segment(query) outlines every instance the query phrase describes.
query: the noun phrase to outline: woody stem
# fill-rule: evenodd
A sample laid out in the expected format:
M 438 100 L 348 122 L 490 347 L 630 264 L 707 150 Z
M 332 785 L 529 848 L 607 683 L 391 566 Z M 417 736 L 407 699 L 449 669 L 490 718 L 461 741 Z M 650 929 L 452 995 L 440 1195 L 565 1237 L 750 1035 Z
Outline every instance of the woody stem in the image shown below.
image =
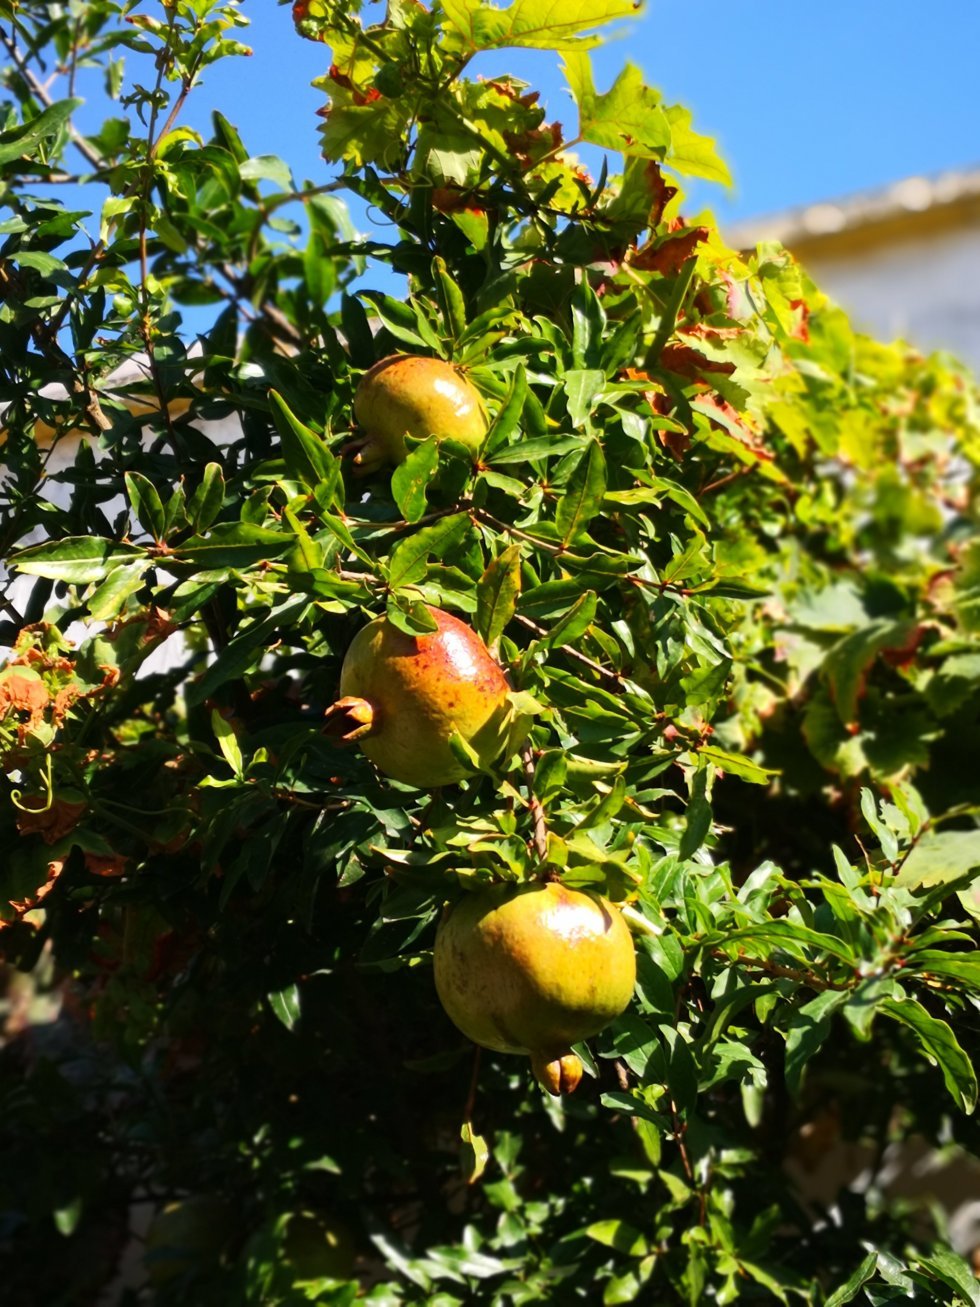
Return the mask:
M 543 808 L 533 789 L 535 766 L 533 754 L 530 744 L 526 743 L 521 747 L 521 757 L 528 789 L 528 803 L 533 819 L 533 846 L 543 866 L 548 861 L 548 829 Z

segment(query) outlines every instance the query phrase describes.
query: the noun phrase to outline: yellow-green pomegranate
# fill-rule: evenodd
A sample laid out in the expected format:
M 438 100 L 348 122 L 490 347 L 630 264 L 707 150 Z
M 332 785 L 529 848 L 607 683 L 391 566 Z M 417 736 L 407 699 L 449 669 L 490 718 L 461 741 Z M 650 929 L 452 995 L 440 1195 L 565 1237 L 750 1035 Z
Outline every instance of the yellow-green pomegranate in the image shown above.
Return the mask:
M 569 1046 L 595 1034 L 628 1006 L 636 982 L 635 950 L 630 932 L 618 909 L 600 896 L 568 888 L 558 883 L 528 885 L 502 884 L 466 895 L 446 913 L 437 931 L 434 955 L 435 984 L 441 1003 L 454 1024 L 474 1042 L 492 1050 L 529 1055 L 536 1077 L 553 1094 L 573 1091 L 582 1076 L 581 1063 Z
M 437 440 L 451 439 L 464 445 L 474 454 L 479 450 L 487 430 L 487 417 L 480 395 L 470 382 L 450 364 L 439 359 L 407 355 L 392 355 L 376 363 L 361 379 L 354 398 L 354 414 L 365 436 L 354 461 L 359 470 L 369 472 L 384 464 L 398 465 L 407 457 L 406 436 L 421 441 L 435 434 Z
M 484 766 L 498 758 L 507 739 L 509 719 L 508 682 L 478 635 L 462 621 L 440 610 L 428 608 L 438 627 L 433 633 L 408 635 L 382 617 L 371 622 L 356 635 L 345 657 L 340 680 L 341 697 L 327 712 L 332 730 L 346 742 L 355 742 L 385 775 L 423 790 L 451 783 L 468 774 L 448 742 L 455 731 L 474 751 Z

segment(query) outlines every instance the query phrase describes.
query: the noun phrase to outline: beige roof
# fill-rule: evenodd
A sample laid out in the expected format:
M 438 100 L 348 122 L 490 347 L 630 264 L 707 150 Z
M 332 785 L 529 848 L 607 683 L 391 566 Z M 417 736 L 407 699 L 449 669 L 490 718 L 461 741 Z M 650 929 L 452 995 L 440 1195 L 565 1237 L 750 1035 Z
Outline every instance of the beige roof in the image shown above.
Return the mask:
M 963 170 L 946 172 L 932 177 L 912 176 L 873 191 L 860 192 L 843 198 L 821 202 L 743 221 L 727 229 L 726 238 L 734 248 L 747 249 L 761 241 L 778 240 L 799 255 L 856 252 L 861 246 L 948 227 L 980 224 L 980 166 Z

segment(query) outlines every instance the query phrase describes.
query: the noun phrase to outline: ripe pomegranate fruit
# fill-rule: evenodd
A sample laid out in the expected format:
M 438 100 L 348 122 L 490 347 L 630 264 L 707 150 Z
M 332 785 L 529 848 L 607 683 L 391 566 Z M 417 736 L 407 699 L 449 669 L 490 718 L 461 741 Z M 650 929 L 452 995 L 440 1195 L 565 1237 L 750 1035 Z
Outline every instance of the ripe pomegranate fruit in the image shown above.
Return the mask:
M 384 463 L 399 464 L 407 457 L 406 435 L 421 441 L 434 434 L 439 441 L 449 438 L 464 445 L 476 454 L 487 431 L 487 418 L 480 395 L 468 380 L 449 363 L 435 358 L 405 355 L 392 355 L 376 363 L 361 379 L 354 398 L 354 416 L 364 432 L 364 439 L 353 462 L 360 471 L 371 472 Z
M 437 931 L 434 955 L 435 984 L 441 1003 L 454 1024 L 474 1042 L 496 1051 L 529 1054 L 537 1080 L 552 1094 L 574 1091 L 583 1070 L 570 1045 L 597 1033 L 627 1006 L 634 988 L 636 974 L 635 951 L 629 930 L 618 910 L 602 897 L 554 883 L 540 884 L 502 884 L 467 895 L 446 913 Z
M 389 777 L 424 790 L 453 782 L 468 774 L 450 747 L 450 738 L 456 731 L 486 765 L 494 761 L 504 747 L 509 719 L 508 681 L 477 634 L 463 622 L 440 610 L 428 608 L 439 629 L 429 634 L 407 635 L 383 617 L 372 621 L 356 635 L 345 656 L 340 678 L 341 697 L 325 714 L 335 719 L 330 729 L 346 742 L 356 741 L 378 768 Z

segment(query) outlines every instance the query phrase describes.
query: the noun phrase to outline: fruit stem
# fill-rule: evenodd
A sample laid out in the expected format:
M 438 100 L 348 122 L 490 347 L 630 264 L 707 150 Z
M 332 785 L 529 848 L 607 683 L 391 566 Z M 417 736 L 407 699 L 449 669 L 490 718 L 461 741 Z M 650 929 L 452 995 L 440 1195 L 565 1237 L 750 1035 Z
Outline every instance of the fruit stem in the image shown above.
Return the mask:
M 535 764 L 531 746 L 527 742 L 521 746 L 521 757 L 528 789 L 528 802 L 533 820 L 533 845 L 541 864 L 539 875 L 543 880 L 546 876 L 546 866 L 549 857 L 548 844 L 548 829 L 544 811 L 540 801 L 534 792 L 533 787 Z

